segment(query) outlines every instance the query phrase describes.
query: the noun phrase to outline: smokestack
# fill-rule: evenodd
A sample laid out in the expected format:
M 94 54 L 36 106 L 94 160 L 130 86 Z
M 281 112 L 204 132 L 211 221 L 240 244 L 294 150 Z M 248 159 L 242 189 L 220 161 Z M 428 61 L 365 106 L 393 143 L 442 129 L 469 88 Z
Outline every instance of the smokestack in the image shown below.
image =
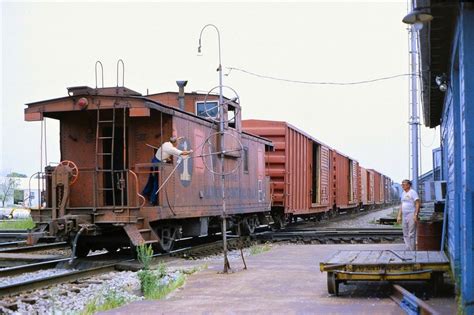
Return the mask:
M 177 84 L 179 88 L 178 100 L 179 104 L 179 109 L 184 110 L 185 106 L 185 102 L 184 99 L 185 97 L 184 88 L 186 85 L 188 81 L 176 81 Z

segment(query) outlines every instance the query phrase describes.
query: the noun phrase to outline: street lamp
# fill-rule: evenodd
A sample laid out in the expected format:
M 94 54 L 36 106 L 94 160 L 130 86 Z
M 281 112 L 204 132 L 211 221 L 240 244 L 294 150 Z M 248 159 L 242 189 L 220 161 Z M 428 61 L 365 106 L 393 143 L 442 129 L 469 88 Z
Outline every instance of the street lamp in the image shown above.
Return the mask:
M 406 24 L 412 25 L 418 23 L 425 23 L 429 22 L 433 20 L 433 16 L 431 13 L 424 11 L 421 10 L 427 8 L 417 8 L 415 9 L 414 9 L 405 16 L 402 21 Z
M 202 28 L 200 33 L 199 40 L 198 53 L 201 53 L 201 43 L 202 35 L 205 29 L 210 27 L 215 29 L 217 33 L 218 39 L 218 49 L 219 65 L 217 69 L 219 73 L 219 126 L 220 144 L 221 176 L 221 186 L 223 207 L 222 216 L 222 229 L 223 245 L 224 263 L 224 267 L 223 272 L 227 273 L 230 266 L 227 255 L 227 234 L 226 211 L 225 186 L 224 154 L 224 143 L 225 121 L 224 112 L 223 93 L 222 72 L 221 55 L 220 34 L 219 29 L 213 24 L 207 24 Z M 205 102 L 204 107 L 208 106 Z
M 418 191 L 419 151 L 419 135 L 418 137 L 419 129 L 418 100 L 417 79 L 418 81 L 418 54 L 417 35 L 418 31 L 422 29 L 424 23 L 430 22 L 433 18 L 431 14 L 425 11 L 420 11 L 427 8 L 415 8 L 402 19 L 403 23 L 410 25 L 410 43 L 411 65 L 411 115 L 409 121 L 411 128 L 412 176 L 413 187 Z

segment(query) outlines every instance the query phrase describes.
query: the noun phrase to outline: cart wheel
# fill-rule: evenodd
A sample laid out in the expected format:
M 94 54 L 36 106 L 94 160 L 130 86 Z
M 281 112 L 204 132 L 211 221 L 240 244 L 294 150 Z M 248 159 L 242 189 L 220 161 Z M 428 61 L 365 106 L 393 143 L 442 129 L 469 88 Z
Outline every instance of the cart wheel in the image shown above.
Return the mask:
M 332 272 L 328 272 L 327 275 L 327 283 L 328 293 L 331 294 L 338 296 L 339 292 L 339 282 L 340 281 L 336 280 L 336 275 Z
M 444 277 L 442 272 L 433 272 L 431 276 L 430 284 L 432 289 L 432 295 L 434 296 L 438 296 L 442 289 L 444 285 Z

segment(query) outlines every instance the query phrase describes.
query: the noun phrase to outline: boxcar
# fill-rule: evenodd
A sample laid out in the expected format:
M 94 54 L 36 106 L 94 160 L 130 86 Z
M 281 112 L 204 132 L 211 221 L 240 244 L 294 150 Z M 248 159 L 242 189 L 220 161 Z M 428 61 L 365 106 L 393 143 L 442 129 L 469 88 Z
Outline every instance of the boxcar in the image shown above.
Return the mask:
M 274 150 L 267 152 L 266 157 L 267 174 L 270 178 L 272 199 L 272 214 L 276 223 L 283 224 L 290 217 L 321 215 L 333 209 L 335 198 L 333 180 L 332 150 L 328 146 L 286 122 L 261 120 L 244 120 L 241 125 L 245 131 L 267 138 L 273 142 Z
M 68 96 L 60 98 L 27 104 L 25 115 L 26 121 L 40 121 L 46 117 L 60 120 L 60 149 L 62 163 L 46 168 L 46 206 L 31 210 L 33 219 L 50 236 L 76 243 L 76 256 L 85 256 L 90 249 L 106 248 L 113 251 L 120 247 L 150 244 L 163 251 L 170 250 L 176 238 L 204 235 L 218 229 L 223 207 L 219 177 L 208 171 L 209 165 L 219 164 L 214 155 L 203 154 L 203 143 L 209 138 L 209 149 L 218 152 L 217 137 L 210 136 L 216 131 L 216 124 L 209 120 L 154 100 L 124 87 L 104 88 L 91 88 L 83 86 L 68 88 Z M 229 224 L 241 224 L 248 232 L 256 226 L 263 213 L 269 211 L 270 201 L 269 179 L 265 175 L 264 153 L 272 145 L 268 140 L 242 132 L 240 128 L 240 111 L 236 111 L 233 123 L 226 124 L 226 132 L 244 147 L 236 154 L 225 154 L 225 165 L 237 165 L 237 161 L 242 161 L 241 167 L 226 177 L 226 201 Z M 196 156 L 179 161 L 175 158 L 171 163 L 150 163 L 155 151 L 148 145 L 158 146 L 171 136 L 185 137 L 180 144 L 180 149 L 194 149 Z M 148 180 L 152 180 L 155 188 L 160 187 L 156 201 L 151 193 L 146 200 L 142 192 Z
M 335 179 L 334 186 L 336 196 L 335 205 L 337 208 L 341 210 L 358 208 L 360 204 L 360 194 L 359 166 L 358 162 L 334 150 L 333 154 L 334 176 Z

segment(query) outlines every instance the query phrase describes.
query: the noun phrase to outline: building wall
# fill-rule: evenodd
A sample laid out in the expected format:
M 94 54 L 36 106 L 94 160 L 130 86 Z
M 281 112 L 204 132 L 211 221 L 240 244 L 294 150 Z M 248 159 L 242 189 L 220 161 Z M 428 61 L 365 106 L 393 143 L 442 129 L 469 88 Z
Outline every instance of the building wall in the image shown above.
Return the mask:
M 462 306 L 465 313 L 470 314 L 474 313 L 474 284 L 472 280 L 474 276 L 474 220 L 473 216 L 474 182 L 474 114 L 474 63 L 472 56 L 474 49 L 474 9 L 462 5 L 457 23 L 455 38 L 452 51 L 449 86 L 445 100 L 443 116 L 441 125 L 442 131 L 443 173 L 447 182 L 448 192 L 447 208 L 448 228 L 448 251 L 462 299 Z

